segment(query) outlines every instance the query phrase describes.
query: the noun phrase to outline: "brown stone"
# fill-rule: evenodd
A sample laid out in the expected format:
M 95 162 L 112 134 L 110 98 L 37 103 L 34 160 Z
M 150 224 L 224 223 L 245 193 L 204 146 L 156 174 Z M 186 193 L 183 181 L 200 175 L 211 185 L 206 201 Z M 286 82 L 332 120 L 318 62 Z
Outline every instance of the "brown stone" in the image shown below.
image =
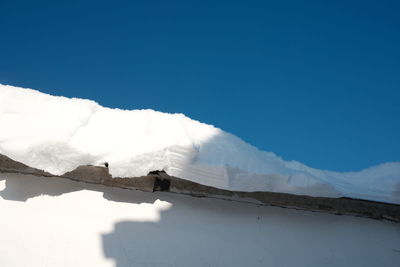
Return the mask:
M 108 186 L 130 189 L 136 189 L 147 192 L 151 192 L 159 190 L 199 197 L 211 197 L 223 199 L 251 202 L 259 204 L 306 210 L 359 216 L 377 219 L 385 219 L 400 222 L 400 205 L 347 198 L 333 198 L 315 197 L 282 193 L 270 192 L 241 192 L 225 190 L 203 185 L 197 183 L 171 176 L 162 171 L 156 171 L 150 172 L 147 176 L 127 178 L 112 178 L 107 167 L 86 165 L 88 166 L 80 166 L 74 170 L 59 177 L 90 183 L 101 184 Z M 39 176 L 55 176 L 41 170 L 33 168 L 0 154 L 0 172 L 11 173 L 31 174 Z

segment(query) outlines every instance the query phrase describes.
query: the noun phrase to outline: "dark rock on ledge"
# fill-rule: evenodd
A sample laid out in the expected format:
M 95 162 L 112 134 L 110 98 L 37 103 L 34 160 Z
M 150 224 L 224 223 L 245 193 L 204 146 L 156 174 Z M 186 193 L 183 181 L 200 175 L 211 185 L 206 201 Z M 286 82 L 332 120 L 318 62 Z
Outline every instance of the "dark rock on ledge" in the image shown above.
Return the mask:
M 88 166 L 80 166 L 74 170 L 59 177 L 66 178 L 73 180 L 78 181 L 128 189 L 136 189 L 147 192 L 162 191 L 189 195 L 197 197 L 212 197 L 222 199 L 249 202 L 259 204 L 306 210 L 358 216 L 376 219 L 385 219 L 393 221 L 400 222 L 400 205 L 347 198 L 333 198 L 315 197 L 282 193 L 268 192 L 241 192 L 225 190 L 203 185 L 193 182 L 175 177 L 170 176 L 163 171 L 152 171 L 147 176 L 128 178 L 112 178 L 107 167 L 86 165 Z M 54 177 L 58 177 L 42 170 L 33 168 L 0 154 L 0 172 L 7 173 L 13 173 L 30 174 L 38 176 Z

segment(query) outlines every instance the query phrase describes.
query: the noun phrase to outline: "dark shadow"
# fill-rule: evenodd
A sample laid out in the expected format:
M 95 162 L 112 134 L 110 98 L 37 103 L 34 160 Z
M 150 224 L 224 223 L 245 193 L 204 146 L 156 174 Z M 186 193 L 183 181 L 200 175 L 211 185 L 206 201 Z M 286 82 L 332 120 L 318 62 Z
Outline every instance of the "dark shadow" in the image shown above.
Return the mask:
M 158 199 L 162 198 L 162 194 L 161 196 L 159 192 L 150 193 L 152 192 L 143 192 L 138 190 L 130 189 L 125 189 L 110 187 L 103 186 L 99 186 L 101 190 L 103 193 L 103 198 L 104 198 L 111 201 L 117 202 L 132 203 L 136 204 L 145 203 L 153 203 Z
M 389 243 L 395 246 L 397 238 L 392 238 L 396 224 L 346 216 L 340 216 L 318 213 L 314 213 L 205 198 L 201 199 L 167 193 L 158 193 L 172 206 L 163 210 L 159 210 L 159 221 L 135 221 L 129 220 L 117 222 L 111 232 L 101 235 L 103 251 L 106 258 L 112 259 L 117 267 L 142 266 L 172 266 L 176 267 L 233 266 L 339 266 L 345 261 L 353 266 L 374 266 L 383 261 L 393 267 L 399 258 L 395 252 L 383 249 L 381 244 Z M 389 231 L 383 233 L 384 228 Z
M 1 176 L 5 182 L 5 187 L 0 193 L 0 197 L 7 200 L 22 201 L 24 202 L 30 198 L 42 195 L 57 196 L 67 193 L 84 189 L 77 183 L 69 183 L 59 178 L 47 177 L 39 177 L 31 175 L 12 174 L 6 173 L 2 173 Z
M 240 253 L 229 250 L 232 239 L 242 235 L 241 239 L 245 238 L 245 234 L 242 228 L 246 226 L 243 223 L 249 220 L 257 227 L 257 222 L 261 219 L 258 215 L 257 206 L 248 204 L 239 204 L 221 200 L 201 199 L 167 193 L 157 193 L 163 195 L 163 199 L 173 205 L 168 209 L 159 211 L 160 220 L 155 222 L 123 221 L 116 223 L 112 232 L 102 235 L 103 250 L 106 257 L 114 260 L 117 267 L 138 266 L 218 266 L 237 266 L 246 262 L 252 266 L 263 266 L 261 259 L 248 259 L 242 258 L 246 251 Z M 227 244 L 225 248 L 217 247 L 220 242 Z M 227 221 L 234 222 L 228 227 L 224 227 Z M 262 253 L 261 247 L 257 253 Z M 208 230 L 210 225 L 212 230 Z
M 135 194 L 132 194 L 132 190 L 110 187 L 82 182 L 74 181 L 65 178 L 53 177 L 46 177 L 8 173 L 0 173 L 0 181 L 5 180 L 5 188 L 0 191 L 0 197 L 7 200 L 19 201 L 24 202 L 31 198 L 43 195 L 54 196 L 59 196 L 68 193 L 83 190 L 88 190 L 102 192 L 105 199 L 116 202 L 139 203 L 154 203 L 155 200 L 160 197 L 158 194 L 146 193 L 135 190 Z

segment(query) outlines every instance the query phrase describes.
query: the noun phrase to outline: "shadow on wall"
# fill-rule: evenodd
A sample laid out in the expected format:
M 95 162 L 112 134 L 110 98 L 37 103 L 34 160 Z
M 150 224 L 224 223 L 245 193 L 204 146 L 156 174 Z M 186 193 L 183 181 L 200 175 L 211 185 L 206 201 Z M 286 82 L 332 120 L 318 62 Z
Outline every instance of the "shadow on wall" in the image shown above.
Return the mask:
M 159 222 L 121 221 L 115 224 L 113 231 L 101 235 L 104 254 L 107 258 L 113 259 L 117 267 L 138 266 L 191 266 L 195 267 L 212 266 L 344 266 L 397 266 L 400 254 L 394 250 L 398 247 L 397 224 L 376 221 L 360 218 L 307 212 L 237 203 L 212 199 L 198 199 L 166 193 L 164 200 L 173 205 L 169 209 L 161 211 Z
M 264 248 L 258 245 L 257 239 L 263 238 L 256 234 L 248 237 L 248 229 L 254 229 L 254 233 L 258 232 L 258 224 L 261 219 L 259 215 L 257 206 L 243 204 L 241 208 L 231 207 L 233 202 L 205 199 L 195 199 L 184 196 L 175 196 L 167 193 L 164 199 L 172 205 L 170 209 L 159 211 L 160 218 L 157 222 L 122 221 L 115 224 L 113 231 L 102 235 L 103 249 L 106 257 L 115 260 L 117 267 L 136 266 L 247 266 L 265 266 L 263 260 Z
M 0 182 L 5 180 L 5 184 L 4 188 L 0 188 L 0 197 L 7 200 L 19 201 L 24 202 L 31 198 L 43 195 L 52 196 L 59 196 L 68 193 L 83 190 L 88 190 L 102 192 L 104 198 L 111 201 L 120 202 L 133 203 L 137 204 L 144 203 L 153 203 L 161 196 L 153 194 L 141 192 L 135 190 L 135 194 L 132 194 L 132 190 L 108 187 L 100 185 L 90 184 L 83 182 L 72 181 L 66 178 L 50 177 L 41 177 L 30 175 L 26 175 L 7 173 L 0 173 Z M 139 200 L 133 196 L 140 196 Z
M 0 180 L 5 180 L 5 187 L 1 192 L 0 190 L 0 195 L 3 199 L 16 201 L 20 201 L 24 202 L 31 198 L 42 195 L 57 196 L 67 193 L 83 189 L 78 185 L 76 185 L 65 183 L 56 178 L 48 178 L 40 177 L 29 175 L 11 174 L 7 173 L 0 173 Z
M 91 190 L 103 193 L 103 198 L 113 201 L 138 204 L 149 203 L 148 205 L 137 205 L 135 217 L 142 218 L 141 208 L 146 210 L 154 208 L 159 213 L 158 222 L 138 221 L 127 220 L 116 223 L 111 232 L 102 234 L 99 239 L 105 257 L 113 259 L 118 267 L 133 266 L 297 266 L 397 266 L 400 259 L 399 248 L 399 224 L 352 217 L 306 212 L 205 198 L 196 198 L 168 193 L 147 193 L 76 182 L 61 178 L 48 178 L 14 174 L 0 174 L 0 197 L 4 199 L 23 201 L 41 195 L 58 196 L 67 193 L 82 190 Z M 132 212 L 132 205 L 123 205 L 125 209 L 117 210 L 123 214 Z M 163 210 L 162 206 L 171 208 Z

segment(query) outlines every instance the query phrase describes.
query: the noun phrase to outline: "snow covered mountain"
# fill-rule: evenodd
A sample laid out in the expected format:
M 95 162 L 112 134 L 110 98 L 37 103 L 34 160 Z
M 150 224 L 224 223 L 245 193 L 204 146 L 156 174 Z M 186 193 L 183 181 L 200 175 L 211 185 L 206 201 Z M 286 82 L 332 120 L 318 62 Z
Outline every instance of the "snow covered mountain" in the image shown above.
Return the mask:
M 60 175 L 73 170 L 81 165 L 100 165 L 107 161 L 110 173 L 113 177 L 135 177 L 147 175 L 151 171 L 162 170 L 170 175 L 205 185 L 227 190 L 248 192 L 259 191 L 277 192 L 322 197 L 346 197 L 400 204 L 400 162 L 387 163 L 357 172 L 342 173 L 315 169 L 295 161 L 285 161 L 273 153 L 261 151 L 235 136 L 215 127 L 192 120 L 182 114 L 168 114 L 150 110 L 125 110 L 105 108 L 93 101 L 80 99 L 51 96 L 38 91 L 10 86 L 0 85 L 0 153 L 29 166 L 44 170 L 55 175 Z

